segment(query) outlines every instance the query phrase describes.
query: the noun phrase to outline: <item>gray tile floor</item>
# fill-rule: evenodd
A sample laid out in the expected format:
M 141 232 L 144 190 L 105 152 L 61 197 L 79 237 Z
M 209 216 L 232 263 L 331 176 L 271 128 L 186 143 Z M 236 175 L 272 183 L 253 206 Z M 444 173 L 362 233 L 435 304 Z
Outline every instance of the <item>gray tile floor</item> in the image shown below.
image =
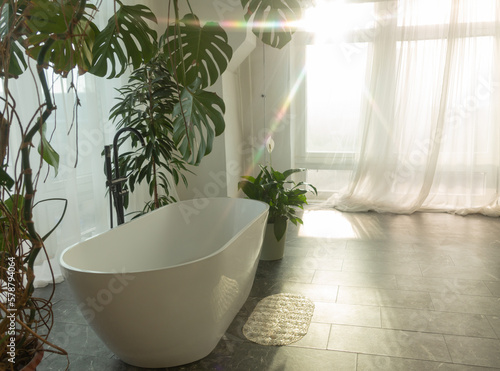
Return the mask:
M 289 227 L 285 257 L 280 261 L 260 262 L 254 285 L 249 298 L 215 350 L 203 360 L 170 370 L 274 370 L 281 371 L 358 370 L 436 370 L 459 371 L 500 370 L 500 219 L 475 215 L 463 217 L 446 214 L 417 213 L 412 215 L 361 213 L 346 214 L 336 211 L 309 207 L 304 214 L 304 227 Z M 315 302 L 315 311 L 307 335 L 296 343 L 282 347 L 262 346 L 249 341 L 242 335 L 242 326 L 260 299 L 279 292 L 300 293 Z M 50 339 L 68 351 L 71 371 L 86 370 L 140 370 L 122 362 L 111 353 L 86 324 L 79 312 L 67 284 L 57 284 L 54 300 L 55 326 Z M 37 370 L 65 370 L 67 362 L 66 357 L 48 354 Z M 48 287 L 36 291 L 41 296 L 48 295 Z

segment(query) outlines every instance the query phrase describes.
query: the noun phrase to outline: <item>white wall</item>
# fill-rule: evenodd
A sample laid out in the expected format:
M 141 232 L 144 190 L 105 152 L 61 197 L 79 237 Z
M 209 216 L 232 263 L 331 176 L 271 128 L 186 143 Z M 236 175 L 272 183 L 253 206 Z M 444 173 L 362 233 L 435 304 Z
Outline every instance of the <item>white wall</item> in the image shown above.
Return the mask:
M 292 166 L 291 157 L 290 138 L 291 134 L 289 106 L 290 82 L 290 48 L 287 46 L 280 50 L 269 47 L 260 43 L 246 61 L 240 66 L 240 77 L 246 89 L 242 90 L 244 106 L 242 106 L 244 126 L 243 135 L 245 139 L 246 157 L 245 162 L 245 174 L 255 174 L 258 170 L 258 164 L 267 164 L 271 162 L 274 169 L 284 171 Z M 270 134 L 275 142 L 275 148 L 270 156 L 264 148 L 266 139 Z
M 246 149 L 244 145 L 245 141 L 245 122 L 242 113 L 245 103 L 242 99 L 242 90 L 250 88 L 246 85 L 242 86 L 240 76 L 240 66 L 248 57 L 256 47 L 257 39 L 249 29 L 246 38 L 235 52 L 226 72 L 222 75 L 223 93 L 223 98 L 226 104 L 226 112 L 225 116 L 226 124 L 226 129 L 225 134 L 227 138 L 225 145 L 226 152 L 227 196 L 236 198 L 239 194 L 237 186 L 240 176 L 244 173 L 245 163 L 245 153 Z

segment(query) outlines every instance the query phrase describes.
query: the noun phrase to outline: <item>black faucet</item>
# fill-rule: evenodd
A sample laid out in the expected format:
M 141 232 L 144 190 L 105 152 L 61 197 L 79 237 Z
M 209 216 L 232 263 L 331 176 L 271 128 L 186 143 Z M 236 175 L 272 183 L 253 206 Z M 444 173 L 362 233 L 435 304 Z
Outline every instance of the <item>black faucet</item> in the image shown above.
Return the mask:
M 129 127 L 125 127 L 117 131 L 113 140 L 113 149 L 115 176 L 113 180 L 111 165 L 111 145 L 105 145 L 105 161 L 107 180 L 106 184 L 110 190 L 110 225 L 113 229 L 113 199 L 114 201 L 117 217 L 117 224 L 119 225 L 124 223 L 124 213 L 123 198 L 127 193 L 128 191 L 122 189 L 122 184 L 128 179 L 125 177 L 120 177 L 118 155 L 118 139 L 121 134 L 126 131 L 130 131 L 138 137 L 142 145 L 145 146 L 145 143 L 143 137 L 137 129 Z

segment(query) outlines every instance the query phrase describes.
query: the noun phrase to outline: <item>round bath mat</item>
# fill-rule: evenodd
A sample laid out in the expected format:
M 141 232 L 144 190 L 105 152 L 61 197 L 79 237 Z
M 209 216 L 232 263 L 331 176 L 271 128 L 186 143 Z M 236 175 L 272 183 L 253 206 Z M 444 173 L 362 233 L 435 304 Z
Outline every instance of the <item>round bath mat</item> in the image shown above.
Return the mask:
M 290 344 L 299 340 L 307 333 L 314 310 L 314 305 L 312 301 L 301 295 L 284 293 L 274 295 L 261 299 L 243 327 L 243 333 L 246 338 L 253 342 L 263 345 L 285 345 Z

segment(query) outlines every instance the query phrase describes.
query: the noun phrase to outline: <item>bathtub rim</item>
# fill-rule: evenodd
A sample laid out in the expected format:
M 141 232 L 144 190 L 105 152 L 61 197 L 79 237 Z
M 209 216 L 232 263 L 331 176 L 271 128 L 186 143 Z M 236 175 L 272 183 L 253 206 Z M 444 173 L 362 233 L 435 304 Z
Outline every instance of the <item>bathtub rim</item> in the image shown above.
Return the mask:
M 242 200 L 249 201 L 253 203 L 259 203 L 265 206 L 264 210 L 255 217 L 243 228 L 218 249 L 210 254 L 200 258 L 183 263 L 164 267 L 139 270 L 128 270 L 120 272 L 114 271 L 99 271 L 80 269 L 68 264 L 64 260 L 64 255 L 70 250 L 83 243 L 91 240 L 111 231 L 124 226 L 131 221 L 124 223 L 124 224 L 102 232 L 85 240 L 73 244 L 63 250 L 58 260 L 60 267 L 66 270 L 76 272 L 98 274 L 104 275 L 109 274 L 115 275 L 117 273 L 141 273 L 158 271 L 177 268 L 205 260 L 210 258 L 216 255 L 222 251 L 248 229 L 256 220 L 269 211 L 269 205 L 262 201 L 245 198 L 231 197 L 206 197 L 204 198 L 185 200 L 163 206 L 166 207 L 172 205 L 184 203 L 189 203 L 198 200 Z M 138 218 L 142 218 L 161 211 L 162 207 Z

